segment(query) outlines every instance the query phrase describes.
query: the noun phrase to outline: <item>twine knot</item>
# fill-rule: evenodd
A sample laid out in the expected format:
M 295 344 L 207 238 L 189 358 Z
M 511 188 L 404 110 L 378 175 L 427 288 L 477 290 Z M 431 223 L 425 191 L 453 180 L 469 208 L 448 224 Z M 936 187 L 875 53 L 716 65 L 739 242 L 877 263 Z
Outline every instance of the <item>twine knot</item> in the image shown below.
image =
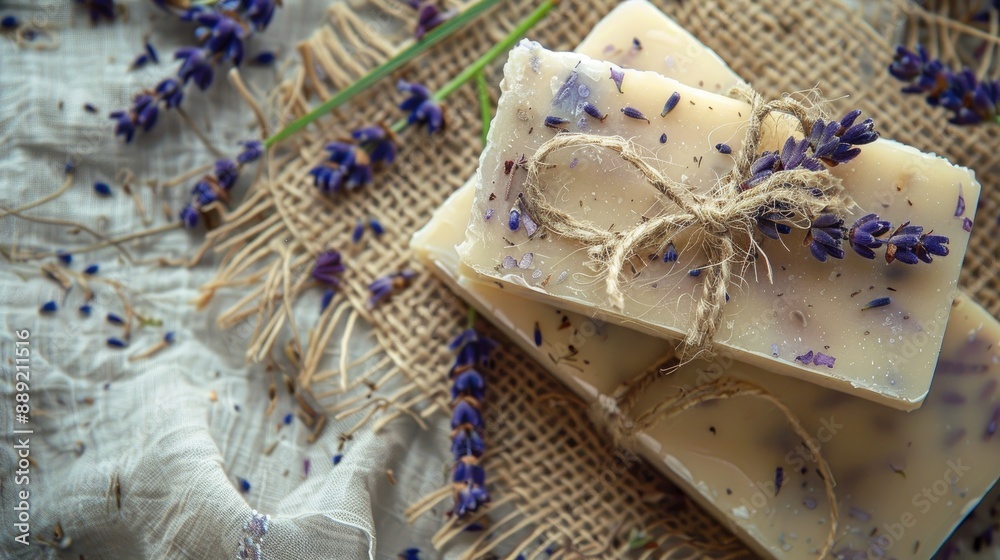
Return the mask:
M 826 170 L 791 169 L 774 172 L 750 188 L 744 188 L 759 152 L 764 119 L 772 112 L 786 113 L 797 119 L 804 132 L 808 131 L 813 121 L 822 115 L 789 97 L 768 102 L 746 85 L 732 90 L 749 101 L 751 109 L 744 140 L 733 169 L 706 193 L 700 194 L 664 175 L 629 141 L 619 136 L 561 133 L 542 144 L 525 164 L 527 175 L 522 192 L 524 208 L 537 223 L 559 237 L 580 242 L 587 248 L 591 267 L 605 278 L 606 291 L 612 305 L 620 310 L 626 301 L 621 286 L 622 271 L 631 258 L 651 249 L 662 251 L 677 235 L 686 234 L 691 248 L 700 247 L 707 258 L 701 296 L 697 299 L 692 324 L 681 348 L 681 357 L 686 359 L 700 353 L 710 357 L 712 341 L 719 328 L 734 269 L 740 270 L 751 265 L 760 249 L 755 238 L 755 219 L 763 212 L 779 212 L 798 227 L 808 227 L 814 218 L 825 212 L 843 213 L 850 205 L 840 181 Z M 641 221 L 631 228 L 610 232 L 555 207 L 546 201 L 540 176 L 545 170 L 556 166 L 546 160 L 556 150 L 575 147 L 593 147 L 615 152 L 657 190 L 666 206 L 674 210 Z

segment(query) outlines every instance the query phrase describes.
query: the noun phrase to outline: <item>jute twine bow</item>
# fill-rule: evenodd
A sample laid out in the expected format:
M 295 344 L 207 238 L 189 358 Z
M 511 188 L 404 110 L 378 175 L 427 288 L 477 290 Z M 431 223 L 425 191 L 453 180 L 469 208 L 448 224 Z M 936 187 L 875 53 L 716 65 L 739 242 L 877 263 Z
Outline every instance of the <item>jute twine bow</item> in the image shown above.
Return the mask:
M 609 395 L 601 395 L 588 409 L 590 417 L 608 430 L 616 446 L 634 451 L 638 434 L 652 429 L 662 421 L 674 418 L 686 411 L 706 402 L 741 397 L 754 397 L 770 403 L 783 415 L 792 429 L 808 449 L 823 481 L 826 496 L 830 509 L 830 526 L 819 558 L 827 558 L 836 540 L 839 518 L 839 509 L 834 489 L 835 482 L 831 469 L 816 440 L 810 435 L 794 412 L 776 396 L 760 386 L 750 382 L 722 376 L 689 388 L 683 388 L 673 395 L 633 418 L 633 412 L 640 398 L 656 380 L 672 373 L 682 365 L 675 357 L 670 357 L 662 367 L 652 368 L 636 378 L 622 383 Z
M 705 194 L 694 193 L 690 188 L 665 176 L 644 157 L 633 143 L 621 137 L 570 133 L 559 134 L 542 144 L 526 164 L 527 177 L 523 189 L 523 208 L 542 226 L 561 238 L 577 241 L 587 247 L 592 266 L 598 274 L 605 276 L 606 291 L 613 305 L 620 310 L 625 305 L 620 279 L 626 262 L 634 256 L 650 249 L 663 250 L 673 237 L 683 232 L 691 234 L 690 248 L 699 245 L 707 257 L 701 298 L 697 302 L 692 325 L 683 343 L 680 357 L 689 358 L 700 352 L 711 355 L 711 344 L 722 320 L 722 311 L 735 270 L 741 271 L 751 264 L 760 250 L 754 238 L 755 218 L 763 212 L 780 212 L 795 226 L 805 228 L 817 216 L 824 212 L 842 213 L 850 206 L 840 180 L 828 172 L 798 169 L 776 172 L 751 188 L 743 190 L 742 185 L 750 178 L 752 165 L 758 157 L 764 120 L 772 112 L 791 114 L 808 134 L 817 111 L 786 95 L 780 100 L 766 101 L 748 86 L 735 87 L 731 93 L 746 98 L 751 107 L 744 140 L 733 169 Z M 545 200 L 541 172 L 555 165 L 546 162 L 550 154 L 563 148 L 600 147 L 615 152 L 645 178 L 676 211 L 646 219 L 625 231 L 608 231 L 553 206 Z

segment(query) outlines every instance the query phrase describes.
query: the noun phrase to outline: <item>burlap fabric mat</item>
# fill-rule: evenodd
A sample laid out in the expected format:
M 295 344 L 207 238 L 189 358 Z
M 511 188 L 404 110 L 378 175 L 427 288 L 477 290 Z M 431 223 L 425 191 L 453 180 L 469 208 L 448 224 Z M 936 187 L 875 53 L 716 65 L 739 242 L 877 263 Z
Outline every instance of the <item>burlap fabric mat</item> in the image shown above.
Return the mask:
M 405 413 L 424 417 L 448 411 L 446 372 L 453 358 L 445 344 L 464 327 L 467 306 L 410 257 L 408 238 L 429 219 L 433 209 L 475 172 L 482 144 L 475 84 L 468 84 L 447 100 L 448 131 L 429 138 L 422 129 L 403 132 L 399 161 L 365 189 L 329 199 L 318 194 L 307 171 L 325 158 L 324 144 L 370 122 L 391 122 L 400 117 L 394 79 L 388 79 L 284 144 L 272 157 L 243 200 L 209 236 L 207 245 L 223 253 L 217 280 L 204 288 L 205 302 L 219 289 L 249 294 L 218 320 L 223 329 L 249 324 L 255 328 L 247 357 L 267 361 L 283 352 L 299 365 L 298 385 L 313 388 L 316 363 L 337 322 L 364 319 L 375 325 L 379 343 L 406 376 L 409 384 L 380 402 L 379 424 Z M 538 550 L 552 544 L 561 546 L 560 557 L 571 557 L 574 550 L 596 557 L 621 557 L 630 530 L 643 530 L 663 546 L 637 555 L 730 558 L 751 556 L 739 542 L 651 468 L 614 449 L 567 392 L 511 343 L 505 343 L 487 377 L 490 389 L 486 416 L 491 447 L 486 466 L 496 502 L 488 514 L 494 530 L 472 538 L 466 557 L 485 557 L 489 551 Z M 949 49 L 962 31 L 947 20 L 949 5 L 933 6 L 934 14 L 901 2 L 864 2 L 857 9 L 838 2 L 763 1 L 689 1 L 657 4 L 715 51 L 767 98 L 818 86 L 839 112 L 855 106 L 874 116 L 882 135 L 947 157 L 977 171 L 983 191 L 962 276 L 962 286 L 994 314 L 1000 313 L 1000 282 L 996 276 L 1000 231 L 1000 157 L 997 126 L 957 127 L 947 125 L 944 112 L 926 105 L 920 96 L 906 96 L 886 71 L 896 41 L 919 39 L 952 61 L 957 55 Z M 407 41 L 415 19 L 414 11 L 389 0 L 333 4 L 324 27 L 297 47 L 299 58 L 287 71 L 287 81 L 268 97 L 271 129 L 302 114 L 388 57 Z M 398 76 L 438 88 L 501 38 L 537 4 L 527 0 L 506 1 L 485 18 L 407 66 Z M 341 293 L 310 333 L 288 333 L 294 311 L 291 302 L 311 287 L 309 273 L 314 255 L 328 247 L 345 251 L 349 268 Z M 564 3 L 529 34 L 550 49 L 570 50 L 615 3 L 609 0 Z M 370 281 L 405 267 L 421 272 L 413 286 L 371 311 L 365 310 Z M 372 216 L 381 220 L 387 232 L 352 254 L 351 231 L 358 220 Z M 447 488 L 413 507 L 411 515 L 420 515 L 450 497 Z M 491 65 L 489 79 L 495 97 L 503 58 Z M 443 545 L 461 529 L 446 524 L 436 542 Z M 367 381 L 377 393 L 377 383 L 358 375 L 347 382 Z M 995 74 L 999 54 L 990 52 L 992 69 Z M 335 395 L 319 404 L 326 408 L 337 401 Z

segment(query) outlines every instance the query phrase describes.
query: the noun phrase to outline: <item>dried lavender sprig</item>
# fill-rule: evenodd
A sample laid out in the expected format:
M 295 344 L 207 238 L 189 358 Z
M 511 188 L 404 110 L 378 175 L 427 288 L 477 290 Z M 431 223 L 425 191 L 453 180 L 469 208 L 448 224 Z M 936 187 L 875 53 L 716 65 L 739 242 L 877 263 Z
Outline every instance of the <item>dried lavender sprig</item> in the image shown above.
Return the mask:
M 132 141 L 137 130 L 149 131 L 156 124 L 160 110 L 179 108 L 184 99 L 184 88 L 192 81 L 199 90 L 207 90 L 213 82 L 216 66 L 228 63 L 238 67 L 243 63 L 245 43 L 255 31 L 263 31 L 271 21 L 277 4 L 276 0 L 222 0 L 211 7 L 199 6 L 181 9 L 163 0 L 153 0 L 156 4 L 178 16 L 182 20 L 199 24 L 194 33 L 199 45 L 179 48 L 174 55 L 175 60 L 182 61 L 174 77 L 165 78 L 154 87 L 137 94 L 129 108 L 111 112 L 108 117 L 115 121 L 115 135 L 123 137 L 127 143 Z M 148 56 L 156 56 L 147 43 Z
M 272 136 L 265 140 L 265 144 L 268 148 L 301 130 L 320 117 L 351 99 L 431 47 L 472 21 L 497 4 L 500 0 L 479 0 L 476 4 L 427 33 L 422 40 L 411 45 L 364 76 L 341 90 L 331 98 L 305 115 L 288 124 Z M 463 76 L 470 68 L 477 67 L 475 63 L 462 72 Z M 547 0 L 546 4 L 551 8 L 555 1 Z M 484 65 L 474 69 L 478 72 Z
M 806 237 L 806 243 L 815 257 L 823 263 L 829 257 L 844 259 L 843 240 L 847 239 L 850 246 L 857 254 L 865 258 L 875 259 L 874 249 L 885 247 L 885 258 L 887 263 L 898 261 L 912 265 L 920 262 L 931 263 L 934 256 L 945 256 L 949 254 L 948 237 L 925 232 L 923 226 L 911 225 L 908 221 L 902 224 L 889 234 L 892 227 L 891 223 L 881 219 L 877 214 L 871 213 L 860 218 L 848 229 L 844 228 L 842 219 L 832 214 L 824 214 L 814 221 Z
M 408 270 L 389 274 L 378 278 L 369 285 L 370 295 L 368 303 L 369 310 L 373 308 L 383 301 L 388 299 L 395 293 L 409 286 L 418 273 Z
M 204 175 L 192 188 L 190 202 L 183 207 L 179 214 L 180 219 L 185 227 L 191 229 L 198 225 L 204 208 L 219 200 L 228 200 L 227 194 L 235 184 L 243 167 L 261 157 L 264 150 L 262 142 L 254 140 L 240 143 L 243 148 L 234 160 L 224 159 L 216 161 L 211 172 Z
M 863 215 L 849 230 L 844 227 L 844 220 L 833 214 L 823 214 L 814 218 L 803 241 L 817 260 L 824 262 L 829 258 L 844 259 L 843 242 L 846 238 L 850 246 L 860 256 L 870 259 L 875 259 L 874 249 L 886 246 L 886 259 L 889 264 L 895 260 L 914 265 L 920 261 L 931 263 L 934 256 L 947 256 L 948 237 L 923 233 L 923 227 L 904 224 L 886 240 L 881 238 L 893 227 L 875 214 Z M 879 137 L 870 118 L 856 124 L 861 112 L 853 109 L 838 121 L 815 120 L 808 137 L 800 140 L 789 137 L 780 151 L 764 151 L 751 166 L 749 178 L 742 183 L 741 190 L 753 188 L 779 172 L 795 169 L 804 169 L 816 172 L 850 161 L 860 155 L 861 146 L 875 141 Z M 787 222 L 793 217 L 787 213 L 787 208 L 778 207 L 761 209 L 756 219 L 758 230 L 767 237 L 778 240 L 781 235 L 790 233 L 792 228 Z
M 378 126 L 368 126 L 353 132 L 353 142 L 339 141 L 328 144 L 326 148 L 330 155 L 326 161 L 310 170 L 316 188 L 327 194 L 350 190 L 369 184 L 377 168 L 393 163 L 395 151 L 394 135 L 411 125 L 425 126 L 431 135 L 446 126 L 441 101 L 471 79 L 481 74 L 486 65 L 509 48 L 556 5 L 559 0 L 548 0 L 522 21 L 512 32 L 454 78 L 432 94 L 426 86 L 401 80 L 396 87 L 408 96 L 399 107 L 410 114 L 387 128 L 381 127 L 384 133 L 377 138 L 366 136 L 359 138 L 358 133 L 362 130 L 375 130 Z M 382 70 L 386 63 L 343 90 L 336 96 L 307 115 L 292 123 L 265 141 L 264 146 L 268 147 L 294 133 L 325 112 L 330 110 L 378 80 L 387 72 Z M 386 143 L 385 151 L 391 145 L 392 157 L 381 157 L 383 152 L 377 152 L 372 141 Z M 456 17 L 431 33 L 444 33 L 447 26 L 460 19 Z M 469 17 L 466 11 L 459 18 Z
M 901 89 L 904 94 L 923 94 L 929 105 L 942 107 L 951 112 L 949 122 L 956 125 L 971 125 L 987 122 L 1000 123 L 1000 79 L 992 80 L 980 80 L 972 70 L 967 68 L 957 71 L 947 65 L 939 59 L 932 59 L 924 47 L 919 44 L 914 52 L 899 44 L 888 71 L 893 77 L 907 84 Z
M 485 484 L 485 471 L 479 463 L 486 449 L 483 436 L 484 424 L 481 411 L 485 395 L 485 381 L 478 368 L 488 363 L 490 352 L 496 347 L 494 342 L 481 336 L 475 329 L 475 311 L 470 308 L 467 328 L 452 341 L 449 348 L 458 354 L 450 371 L 452 407 L 451 433 L 451 449 L 454 461 L 452 477 L 454 507 L 450 513 L 460 518 L 476 511 L 491 500 Z
M 428 33 L 456 15 L 455 11 L 451 10 L 443 11 L 435 4 L 434 0 L 405 0 L 406 4 L 418 12 L 418 19 L 414 33 L 415 38 L 419 41 Z

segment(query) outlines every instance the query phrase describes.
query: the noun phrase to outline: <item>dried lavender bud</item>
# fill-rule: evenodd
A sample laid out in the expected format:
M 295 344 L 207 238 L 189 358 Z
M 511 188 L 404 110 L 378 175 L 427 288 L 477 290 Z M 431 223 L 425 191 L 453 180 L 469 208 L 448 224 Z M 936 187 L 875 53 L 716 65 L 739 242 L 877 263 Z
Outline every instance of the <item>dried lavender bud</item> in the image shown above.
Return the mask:
M 813 364 L 819 366 L 825 366 L 829 368 L 833 368 L 835 363 L 836 358 L 822 353 L 823 352 L 817 352 L 813 360 Z
M 873 250 L 879 247 L 884 243 L 878 237 L 883 235 L 891 229 L 891 225 L 888 221 L 880 220 L 877 214 L 872 213 L 864 216 L 855 222 L 848 232 L 848 238 L 851 248 L 858 254 L 863 257 L 870 259 L 875 259 L 875 254 Z
M 510 210 L 508 226 L 511 231 L 517 231 L 520 227 L 520 212 L 515 207 Z
M 805 239 L 805 244 L 809 245 L 810 250 L 815 258 L 821 262 L 825 262 L 828 256 L 838 259 L 844 258 L 844 252 L 841 246 L 844 235 L 843 220 L 833 214 L 823 214 L 813 222 Z
M 922 45 L 914 52 L 901 45 L 897 47 L 894 59 L 888 70 L 891 76 L 907 84 L 902 88 L 902 93 L 923 95 L 929 105 L 941 107 L 951 112 L 948 122 L 958 125 L 972 125 L 985 122 L 996 122 L 1000 117 L 1000 81 L 980 80 L 973 71 L 967 68 L 956 72 L 940 60 L 931 58 Z
M 663 259 L 663 263 L 672 262 L 676 262 L 679 255 L 673 243 L 669 242 L 664 252 Z
M 151 43 L 147 41 L 144 46 L 147 55 L 150 61 L 155 64 L 159 64 L 159 58 L 158 53 Z
M 271 51 L 261 51 L 249 59 L 249 63 L 259 66 L 267 66 L 273 64 L 276 60 L 277 57 L 275 53 Z
M 549 128 L 560 130 L 565 130 L 569 122 L 568 120 L 560 117 L 554 116 L 546 116 L 544 121 L 544 125 Z
M 863 306 L 861 310 L 866 310 L 886 306 L 892 303 L 890 297 L 881 297 L 872 300 Z
M 732 153 L 732 148 L 728 145 L 724 143 L 719 143 L 715 145 L 715 149 L 721 153 L 727 155 Z
M 622 83 L 625 76 L 623 70 L 614 66 L 611 66 L 610 71 L 610 79 L 613 80 L 620 94 L 623 93 L 622 88 Z
M 661 144 L 665 144 L 667 141 L 667 135 L 666 133 L 662 133 L 659 139 L 659 141 Z
M 634 108 L 626 106 L 620 110 L 627 117 L 638 120 L 645 120 L 648 124 L 650 121 L 648 118 L 644 116 L 642 112 Z
M 588 102 L 583 105 L 584 111 L 590 116 L 599 120 L 602 122 L 606 119 L 607 115 L 606 113 L 602 113 L 596 106 L 589 102 Z
M 668 99 L 665 103 L 661 112 L 661 117 L 664 117 L 676 107 L 681 98 L 679 92 L 674 92 Z
M 429 89 L 420 84 L 400 80 L 397 84 L 397 90 L 410 96 L 400 104 L 399 108 L 410 113 L 408 119 L 408 124 L 426 125 L 429 135 L 445 127 L 443 110 L 440 104 L 433 98 Z

